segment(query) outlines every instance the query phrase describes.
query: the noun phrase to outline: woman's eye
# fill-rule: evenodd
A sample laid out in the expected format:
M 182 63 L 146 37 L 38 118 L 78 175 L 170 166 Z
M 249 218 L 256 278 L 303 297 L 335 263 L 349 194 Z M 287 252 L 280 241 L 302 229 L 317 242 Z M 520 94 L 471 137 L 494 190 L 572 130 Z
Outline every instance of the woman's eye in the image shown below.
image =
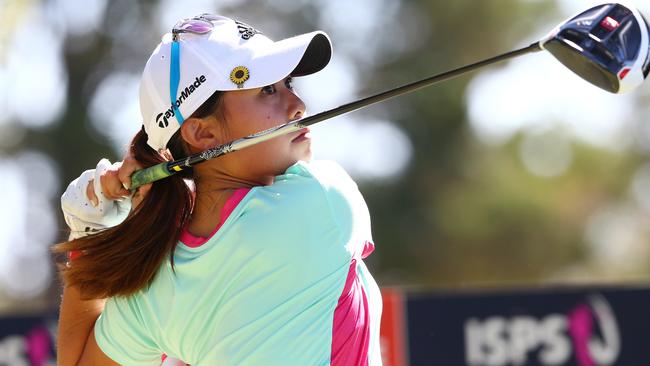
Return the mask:
M 293 90 L 294 89 L 293 84 L 293 79 L 289 77 L 290 78 L 285 79 L 285 85 L 289 90 Z
M 263 87 L 261 91 L 266 94 L 274 94 L 276 91 L 276 89 L 274 85 L 268 85 L 264 87 Z

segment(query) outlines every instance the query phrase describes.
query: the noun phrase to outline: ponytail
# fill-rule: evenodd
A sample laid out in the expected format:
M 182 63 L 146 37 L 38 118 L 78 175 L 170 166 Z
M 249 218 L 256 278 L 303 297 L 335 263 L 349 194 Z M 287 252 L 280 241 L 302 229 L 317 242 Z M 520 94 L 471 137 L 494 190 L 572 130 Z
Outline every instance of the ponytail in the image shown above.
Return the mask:
M 159 268 L 168 256 L 173 269 L 173 255 L 181 232 L 189 222 L 194 203 L 194 194 L 184 179 L 192 179 L 193 173 L 191 168 L 186 168 L 181 172 L 153 183 L 152 188 L 138 207 L 134 209 L 124 222 L 116 226 L 82 238 L 55 245 L 52 250 L 56 253 L 67 253 L 74 250 L 83 254 L 72 261 L 60 265 L 61 276 L 66 285 L 77 287 L 83 297 L 88 299 L 131 295 L 151 284 Z M 166 145 L 171 154 L 164 157 L 147 144 L 148 137 L 143 129 L 135 135 L 130 146 L 130 154 L 145 168 L 173 159 L 189 155 L 189 149 L 181 137 L 179 128 Z M 215 91 L 189 118 L 206 118 L 214 114 L 224 128 L 226 124 L 226 116 L 222 107 L 223 101 L 223 91 Z
M 84 298 L 104 298 L 114 296 L 128 296 L 149 285 L 165 259 L 169 257 L 173 267 L 173 254 L 181 231 L 189 222 L 194 200 L 193 192 L 183 180 L 192 177 L 191 169 L 154 183 L 151 189 L 139 206 L 119 225 L 79 239 L 55 245 L 53 249 L 54 253 L 66 253 L 70 251 L 79 251 L 83 254 L 67 264 L 60 265 L 61 275 L 66 285 L 77 287 Z M 147 134 L 142 130 L 135 135 L 130 146 L 131 155 L 145 168 L 166 161 L 163 157 L 147 144 Z M 177 150 L 184 145 L 180 137 L 179 131 L 171 138 L 169 146 Z M 171 151 L 175 157 L 186 156 L 186 152 Z

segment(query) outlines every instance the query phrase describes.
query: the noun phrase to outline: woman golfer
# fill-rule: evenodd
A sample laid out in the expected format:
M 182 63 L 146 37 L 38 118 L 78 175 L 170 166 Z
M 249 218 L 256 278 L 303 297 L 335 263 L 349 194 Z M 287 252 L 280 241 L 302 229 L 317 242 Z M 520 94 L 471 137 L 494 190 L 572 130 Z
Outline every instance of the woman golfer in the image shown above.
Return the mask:
M 75 253 L 61 271 L 65 282 L 58 336 L 59 364 L 159 365 L 163 354 L 194 365 L 380 365 L 379 328 L 381 305 L 379 289 L 362 261 L 373 249 L 368 210 L 358 188 L 341 167 L 331 162 L 311 162 L 309 129 L 279 137 L 198 165 L 193 170 L 154 183 L 140 203 L 122 220 L 130 208 L 128 199 L 111 201 L 127 192 L 121 188 L 136 165 L 144 167 L 183 157 L 305 116 L 305 105 L 292 89 L 292 77 L 309 75 L 324 68 L 332 55 L 327 34 L 314 32 L 274 42 L 249 25 L 222 16 L 204 15 L 181 21 L 162 40 L 148 60 L 141 79 L 140 96 L 143 128 L 133 139 L 128 160 L 122 166 L 101 162 L 96 171 L 88 171 L 70 185 L 61 200 L 74 240 L 58 245 L 56 251 Z

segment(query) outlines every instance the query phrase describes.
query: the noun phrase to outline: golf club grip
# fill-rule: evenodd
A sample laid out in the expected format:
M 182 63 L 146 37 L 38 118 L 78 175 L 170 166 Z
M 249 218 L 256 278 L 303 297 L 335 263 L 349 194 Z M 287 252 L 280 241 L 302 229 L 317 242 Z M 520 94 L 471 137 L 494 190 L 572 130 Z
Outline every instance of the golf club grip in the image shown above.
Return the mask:
M 162 163 L 140 170 L 134 172 L 131 176 L 131 185 L 130 189 L 134 190 L 143 185 L 165 178 L 174 174 L 173 172 L 170 172 L 167 166 L 170 163 Z
M 424 88 L 439 82 L 447 80 L 488 65 L 525 54 L 543 50 L 539 41 L 528 46 L 487 59 L 439 74 L 408 84 L 379 93 L 300 120 L 287 123 L 234 141 L 179 160 L 160 164 L 134 172 L 131 178 L 131 191 L 143 185 L 165 178 L 183 170 L 183 169 L 226 154 L 267 140 L 284 134 L 297 131 L 303 128 L 346 113 L 383 101 Z

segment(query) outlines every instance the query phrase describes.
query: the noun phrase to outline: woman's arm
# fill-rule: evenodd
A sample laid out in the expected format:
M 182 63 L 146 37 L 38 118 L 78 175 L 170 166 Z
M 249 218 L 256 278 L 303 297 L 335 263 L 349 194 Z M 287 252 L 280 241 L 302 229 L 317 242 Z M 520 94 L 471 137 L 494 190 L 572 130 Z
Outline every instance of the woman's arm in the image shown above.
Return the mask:
M 105 299 L 82 300 L 79 292 L 74 286 L 67 286 L 64 290 L 59 319 L 57 346 L 57 365 L 61 366 L 88 365 L 103 365 L 110 366 L 119 365 L 112 360 L 101 351 L 95 340 L 94 333 L 94 324 L 104 307 Z
M 140 167 L 131 157 L 127 156 L 124 162 L 115 164 L 102 160 L 94 171 L 87 171 L 70 185 L 62 197 L 62 206 L 66 220 L 72 231 L 71 240 L 118 223 L 124 219 L 126 213 L 120 213 L 117 200 L 125 197 L 129 209 L 133 200 L 133 207 L 137 207 L 152 185 L 147 185 L 144 189 L 140 189 L 129 199 L 129 192 L 122 186 L 129 186 L 131 173 Z M 57 364 L 62 366 L 73 365 L 117 365 L 101 351 L 94 338 L 94 324 L 104 308 L 105 299 L 82 300 L 80 291 L 75 286 L 65 286 L 60 309 L 57 342 Z M 114 213 L 115 217 L 106 217 L 110 213 Z
M 83 353 L 81 359 L 78 364 L 80 366 L 92 366 L 96 365 L 109 366 L 121 366 L 115 362 L 106 355 L 99 347 L 95 339 L 94 332 L 90 332 L 89 336 Z
M 61 304 L 59 318 L 57 342 L 57 364 L 61 366 L 73 366 L 78 364 L 84 351 L 89 336 L 94 337 L 93 331 L 95 322 L 104 307 L 105 299 L 82 300 L 80 293 L 75 286 L 66 286 L 64 289 Z

